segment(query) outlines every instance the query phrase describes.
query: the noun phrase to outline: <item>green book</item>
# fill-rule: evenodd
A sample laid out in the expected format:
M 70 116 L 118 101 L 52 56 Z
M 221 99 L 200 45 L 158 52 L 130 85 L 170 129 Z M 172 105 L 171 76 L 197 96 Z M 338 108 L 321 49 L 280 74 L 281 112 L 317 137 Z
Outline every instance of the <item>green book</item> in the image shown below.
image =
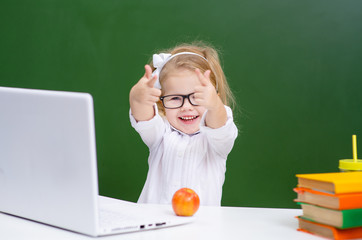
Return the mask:
M 356 227 L 362 227 L 362 208 L 343 210 L 337 210 L 321 207 L 314 205 L 301 203 L 303 211 L 303 215 L 301 217 L 308 220 L 328 225 L 336 227 L 342 229 Z

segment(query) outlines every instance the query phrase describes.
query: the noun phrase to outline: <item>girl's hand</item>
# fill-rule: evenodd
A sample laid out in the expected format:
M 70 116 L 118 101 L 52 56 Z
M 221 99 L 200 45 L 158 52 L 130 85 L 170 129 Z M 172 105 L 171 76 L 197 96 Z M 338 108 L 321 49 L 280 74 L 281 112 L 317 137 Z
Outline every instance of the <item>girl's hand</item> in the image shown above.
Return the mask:
M 210 80 L 210 70 L 207 70 L 203 75 L 198 68 L 195 71 L 200 81 L 201 85 L 196 87 L 195 88 L 195 92 L 194 96 L 197 104 L 206 108 L 208 111 L 205 118 L 205 123 L 207 127 L 213 128 L 217 128 L 221 127 L 225 124 L 227 120 L 227 116 L 225 108 L 223 103 L 217 93 L 216 89 L 212 84 Z
M 195 72 L 198 77 L 201 84 L 201 86 L 199 86 L 195 87 L 195 92 L 194 96 L 196 101 L 198 105 L 202 106 L 209 110 L 211 110 L 216 107 L 219 102 L 218 101 L 220 100 L 218 96 L 215 88 L 212 84 L 210 80 L 210 70 L 205 71 L 203 75 L 198 68 L 197 70 L 196 68 Z
M 143 77 L 141 78 L 137 84 L 132 87 L 130 94 L 130 100 L 142 104 L 153 106 L 153 104 L 157 102 L 158 101 L 161 94 L 161 90 L 153 87 L 156 81 L 157 77 L 157 76 L 152 77 L 152 71 L 150 66 L 149 65 L 145 65 L 145 73 Z
M 152 76 L 152 70 L 149 65 L 145 65 L 145 73 L 143 77 L 139 80 L 137 84 L 133 86 L 130 92 L 130 103 L 132 114 L 137 121 L 143 121 L 151 119 L 154 115 L 154 111 L 153 106 L 159 99 L 161 95 L 161 90 L 153 87 L 158 76 Z

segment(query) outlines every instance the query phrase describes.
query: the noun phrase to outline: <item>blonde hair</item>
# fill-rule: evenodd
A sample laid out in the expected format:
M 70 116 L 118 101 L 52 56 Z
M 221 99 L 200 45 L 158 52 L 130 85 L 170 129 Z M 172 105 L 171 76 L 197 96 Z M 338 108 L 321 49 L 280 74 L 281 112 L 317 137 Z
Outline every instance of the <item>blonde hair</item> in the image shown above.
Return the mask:
M 173 71 L 181 68 L 186 69 L 193 71 L 197 68 L 203 73 L 207 70 L 211 70 L 210 76 L 210 80 L 212 84 L 216 87 L 217 86 L 218 95 L 224 104 L 233 107 L 235 104 L 235 99 L 233 94 L 229 86 L 224 73 L 222 69 L 218 53 L 215 48 L 202 42 L 194 42 L 190 44 L 183 43 L 173 48 L 164 50 L 159 52 L 169 53 L 173 55 L 182 52 L 192 52 L 200 55 L 206 58 L 207 61 L 199 56 L 190 54 L 186 54 L 177 56 L 172 59 L 166 63 L 161 72 L 159 77 L 161 85 L 165 78 L 167 79 L 168 74 Z M 158 102 L 158 106 L 160 114 L 164 115 L 164 108 L 161 102 Z M 153 70 L 155 69 L 152 62 L 150 64 Z

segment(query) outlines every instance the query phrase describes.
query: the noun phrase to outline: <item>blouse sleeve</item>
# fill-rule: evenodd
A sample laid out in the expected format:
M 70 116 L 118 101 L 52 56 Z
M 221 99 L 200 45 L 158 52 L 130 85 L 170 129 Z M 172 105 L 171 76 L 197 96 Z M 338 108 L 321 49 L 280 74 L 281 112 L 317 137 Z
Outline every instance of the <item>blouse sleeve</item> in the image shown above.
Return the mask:
M 150 149 L 158 145 L 158 144 L 162 139 L 162 137 L 165 131 L 165 125 L 164 121 L 160 115 L 158 113 L 158 109 L 155 103 L 154 107 L 155 111 L 155 116 L 151 119 L 147 121 L 138 121 L 138 123 L 134 117 L 133 117 L 131 109 L 130 108 L 129 114 L 132 127 L 139 133 L 143 141 L 149 148 Z
M 228 155 L 231 151 L 233 147 L 236 138 L 238 134 L 238 130 L 233 120 L 232 110 L 227 106 L 225 106 L 227 114 L 227 120 L 224 126 L 215 129 L 205 126 L 205 118 L 207 111 L 204 114 L 202 118 L 200 128 L 200 132 L 206 134 L 210 148 L 212 149 L 219 155 L 224 159 L 226 159 Z

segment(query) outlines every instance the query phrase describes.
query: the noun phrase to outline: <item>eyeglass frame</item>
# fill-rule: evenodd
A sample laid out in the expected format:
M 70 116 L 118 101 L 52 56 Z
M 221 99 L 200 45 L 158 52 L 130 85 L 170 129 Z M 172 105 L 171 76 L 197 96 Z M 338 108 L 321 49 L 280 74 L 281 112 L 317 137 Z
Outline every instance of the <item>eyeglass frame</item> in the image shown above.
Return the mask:
M 167 109 L 175 109 L 180 108 L 184 105 L 185 99 L 186 98 L 188 99 L 189 103 L 193 106 L 200 106 L 197 104 L 192 103 L 191 99 L 190 101 L 190 96 L 196 93 L 194 92 L 187 95 L 175 94 L 174 94 L 163 96 L 160 97 L 160 99 L 162 103 L 163 106 Z M 169 108 L 171 107 L 166 107 L 164 103 L 164 99 L 165 97 L 169 97 L 172 96 L 178 96 L 183 98 L 182 101 L 181 107 L 180 105 L 179 107 L 175 107 Z

